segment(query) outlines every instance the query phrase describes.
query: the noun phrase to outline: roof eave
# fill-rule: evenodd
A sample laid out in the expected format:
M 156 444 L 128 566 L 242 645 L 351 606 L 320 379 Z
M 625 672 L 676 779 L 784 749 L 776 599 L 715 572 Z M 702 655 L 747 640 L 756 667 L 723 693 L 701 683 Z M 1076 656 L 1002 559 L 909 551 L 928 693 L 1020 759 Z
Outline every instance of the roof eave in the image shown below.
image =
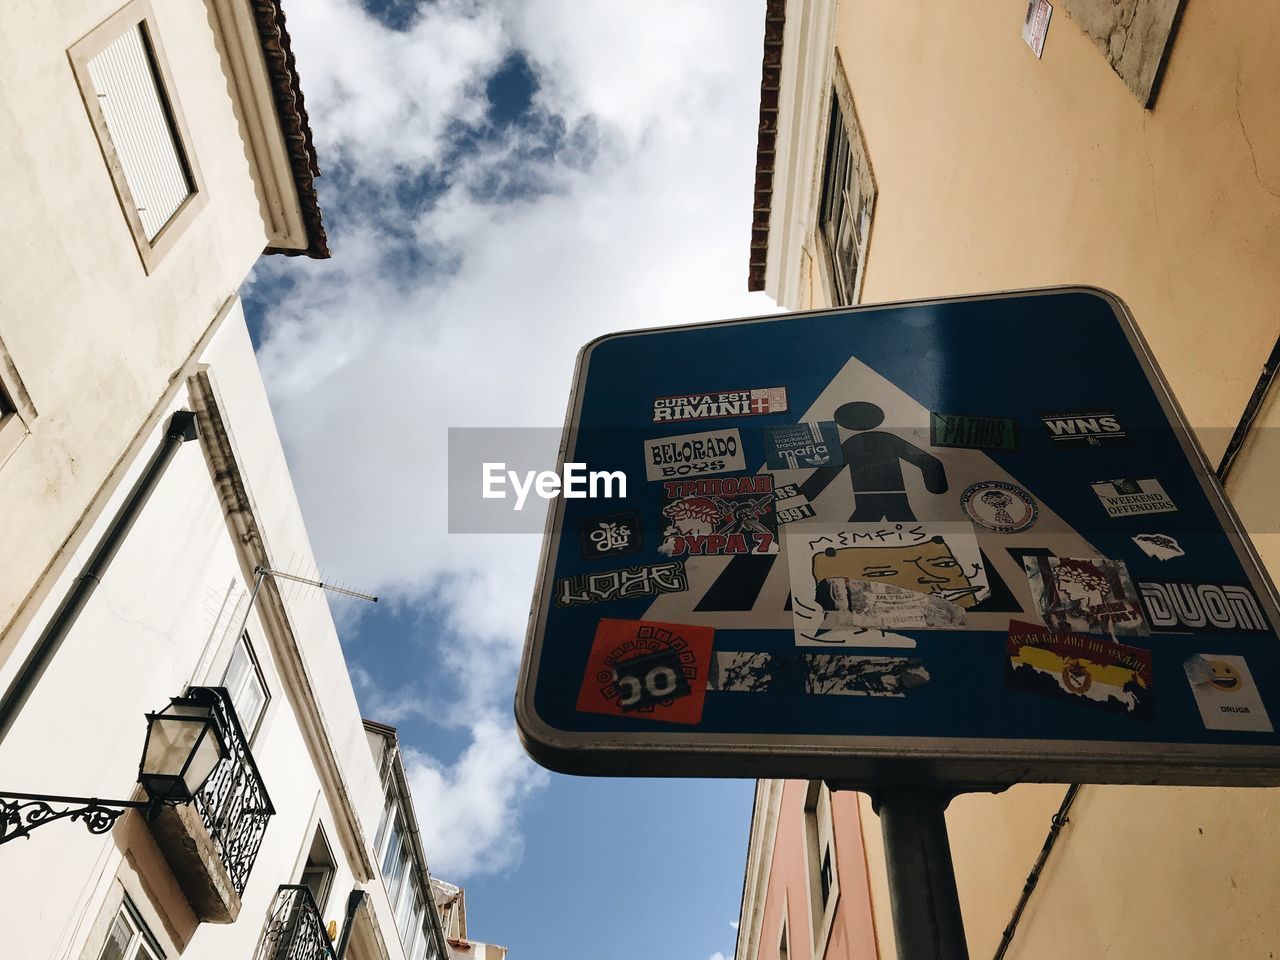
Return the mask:
M 247 0 L 252 10 L 267 67 L 276 113 L 285 142 L 307 240 L 306 248 L 265 247 L 264 253 L 325 259 L 331 257 L 314 180 L 320 176 L 309 120 L 280 0 Z

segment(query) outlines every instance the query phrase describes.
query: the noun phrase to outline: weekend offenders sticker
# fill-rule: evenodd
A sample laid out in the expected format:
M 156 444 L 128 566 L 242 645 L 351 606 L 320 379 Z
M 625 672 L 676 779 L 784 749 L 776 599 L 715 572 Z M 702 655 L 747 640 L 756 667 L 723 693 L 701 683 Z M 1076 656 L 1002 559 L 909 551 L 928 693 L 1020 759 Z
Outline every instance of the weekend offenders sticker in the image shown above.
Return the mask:
M 1108 515 L 1113 518 L 1139 514 L 1174 512 L 1177 508 L 1156 478 L 1142 479 L 1120 479 L 1095 483 L 1091 486 Z
M 784 412 L 788 409 L 786 388 L 782 386 L 723 392 L 690 394 L 656 398 L 653 402 L 653 423 L 691 420 L 704 420 L 731 417 L 761 415 Z

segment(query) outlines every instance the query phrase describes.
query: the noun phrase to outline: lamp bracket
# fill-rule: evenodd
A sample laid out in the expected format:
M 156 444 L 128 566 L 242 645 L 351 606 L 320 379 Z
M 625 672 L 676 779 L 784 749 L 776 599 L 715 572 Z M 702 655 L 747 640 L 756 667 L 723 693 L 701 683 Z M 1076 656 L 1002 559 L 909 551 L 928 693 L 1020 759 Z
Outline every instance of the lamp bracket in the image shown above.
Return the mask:
M 37 827 L 63 818 L 82 822 L 90 834 L 103 834 L 111 830 L 118 818 L 128 809 L 146 810 L 150 816 L 156 809 L 156 804 L 150 801 L 118 800 L 9 792 L 0 790 L 0 845 L 17 838 L 26 837 Z

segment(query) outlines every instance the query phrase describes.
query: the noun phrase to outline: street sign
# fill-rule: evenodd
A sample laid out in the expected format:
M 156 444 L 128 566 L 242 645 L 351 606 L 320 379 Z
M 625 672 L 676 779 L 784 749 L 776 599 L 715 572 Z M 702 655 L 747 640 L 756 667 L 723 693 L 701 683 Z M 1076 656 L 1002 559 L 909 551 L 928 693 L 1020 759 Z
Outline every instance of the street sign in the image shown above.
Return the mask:
M 517 722 L 530 755 L 555 770 L 601 775 L 822 777 L 862 785 L 923 782 L 961 787 L 1031 781 L 1216 784 L 1280 784 L 1280 612 L 1271 586 L 1123 304 L 1096 288 L 1057 289 L 804 313 L 608 335 L 590 343 L 579 357 L 560 461 L 627 475 L 626 499 L 553 501 L 516 701 Z

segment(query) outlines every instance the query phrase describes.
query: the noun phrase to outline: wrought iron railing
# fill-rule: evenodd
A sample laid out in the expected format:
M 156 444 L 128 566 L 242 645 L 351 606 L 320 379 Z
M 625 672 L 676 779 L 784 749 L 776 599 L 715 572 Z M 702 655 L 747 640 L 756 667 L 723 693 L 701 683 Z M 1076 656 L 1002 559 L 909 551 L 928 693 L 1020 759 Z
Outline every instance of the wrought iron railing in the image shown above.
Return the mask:
M 226 734 L 227 755 L 214 769 L 194 804 L 219 853 L 237 894 L 242 894 L 259 851 L 268 820 L 275 812 L 226 689 L 219 687 L 192 687 L 187 694 L 211 705 Z
M 338 960 L 310 890 L 303 885 L 281 885 L 273 902 L 255 960 Z

